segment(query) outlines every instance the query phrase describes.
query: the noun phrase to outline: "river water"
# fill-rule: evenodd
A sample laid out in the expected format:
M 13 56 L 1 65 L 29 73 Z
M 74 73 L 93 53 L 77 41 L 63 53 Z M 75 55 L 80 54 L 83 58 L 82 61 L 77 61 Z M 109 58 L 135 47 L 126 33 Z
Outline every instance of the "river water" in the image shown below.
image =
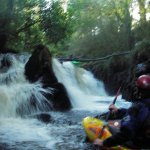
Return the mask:
M 89 116 L 93 116 L 107 111 L 109 105 L 112 101 L 114 97 L 108 96 L 104 89 L 103 83 L 95 79 L 92 73 L 81 68 L 75 66 L 70 62 L 65 62 L 61 64 L 57 59 L 53 58 L 53 70 L 59 82 L 60 82 L 66 87 L 71 103 L 73 107 L 70 111 L 64 112 L 57 112 L 51 111 L 45 112 L 52 116 L 53 122 L 48 123 L 44 123 L 34 118 L 28 117 L 33 114 L 44 112 L 48 109 L 41 102 L 46 100 L 42 93 L 48 93 L 52 92 L 51 89 L 43 89 L 40 81 L 33 84 L 29 83 L 25 78 L 24 73 L 24 65 L 28 60 L 30 56 L 26 54 L 14 55 L 5 54 L 0 56 L 0 113 L 0 149 L 3 150 L 88 150 L 92 149 L 90 145 L 84 142 L 85 140 L 85 135 L 84 131 L 82 127 L 82 118 Z M 31 107 L 29 104 L 30 98 L 33 94 L 36 98 L 38 105 L 36 109 Z M 120 95 L 118 99 L 116 105 L 123 107 L 129 106 L 130 104 L 121 99 Z M 9 69 L 1 66 L 3 66 L 2 62 L 5 63 L 8 58 L 12 65 Z M 21 113 L 27 114 L 26 117 L 20 117 L 23 115 L 18 115 L 16 111 L 21 104 L 22 108 Z

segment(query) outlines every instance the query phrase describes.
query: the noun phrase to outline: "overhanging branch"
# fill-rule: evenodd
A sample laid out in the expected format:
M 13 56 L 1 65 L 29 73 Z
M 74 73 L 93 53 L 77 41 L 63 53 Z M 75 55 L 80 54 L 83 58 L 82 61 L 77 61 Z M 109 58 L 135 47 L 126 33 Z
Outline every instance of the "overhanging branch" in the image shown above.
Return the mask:
M 17 28 L 16 34 L 17 34 L 24 31 L 25 30 L 29 28 L 37 23 L 41 21 L 42 20 L 37 20 L 35 21 L 30 23 L 26 23 L 18 29 Z
M 65 61 L 77 61 L 82 62 L 95 61 L 99 61 L 107 59 L 114 56 L 118 56 L 125 55 L 131 53 L 131 51 L 127 51 L 125 52 L 113 53 L 113 54 L 105 56 L 106 57 L 97 58 L 93 59 L 89 59 L 77 58 L 58 58 L 58 60 L 62 62 Z

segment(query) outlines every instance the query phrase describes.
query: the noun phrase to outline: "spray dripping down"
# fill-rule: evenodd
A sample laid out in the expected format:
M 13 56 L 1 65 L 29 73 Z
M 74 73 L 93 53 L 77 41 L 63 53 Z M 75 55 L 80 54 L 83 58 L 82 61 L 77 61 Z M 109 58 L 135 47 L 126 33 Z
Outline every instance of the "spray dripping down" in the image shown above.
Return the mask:
M 28 83 L 24 75 L 24 70 L 25 62 L 27 61 L 21 61 L 14 56 L 12 55 L 8 55 L 8 54 L 2 56 L 0 62 L 1 71 L 0 78 L 0 117 L 14 117 L 28 115 L 39 112 L 48 111 L 52 105 L 47 99 L 44 95 L 49 94 L 53 94 L 54 89 L 50 88 L 44 89 L 41 83 L 39 82 L 33 83 L 35 84 Z
M 31 84 L 27 83 L 25 84 L 21 84 L 13 85 L 8 87 L 3 85 L 4 86 L 0 86 L 0 117 L 12 117 L 28 115 L 35 113 L 46 111 L 50 110 L 50 106 L 52 107 L 51 103 L 44 97 L 44 94 L 48 94 L 46 93 L 52 94 L 53 89 L 43 89 L 39 83 L 35 84 Z

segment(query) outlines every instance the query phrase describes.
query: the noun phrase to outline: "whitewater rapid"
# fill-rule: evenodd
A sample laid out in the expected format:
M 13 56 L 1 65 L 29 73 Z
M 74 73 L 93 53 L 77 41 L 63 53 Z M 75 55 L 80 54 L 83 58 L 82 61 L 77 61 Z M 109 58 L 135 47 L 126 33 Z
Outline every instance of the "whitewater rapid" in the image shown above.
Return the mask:
M 30 84 L 26 79 L 24 75 L 24 67 L 30 56 L 31 55 L 20 55 L 18 56 L 5 54 L 0 56 L 0 60 L 8 57 L 12 64 L 9 69 L 4 68 L 0 69 L 0 149 L 28 150 L 32 149 L 39 150 L 80 150 L 86 149 L 86 145 L 83 141 L 84 137 L 84 133 L 81 122 L 82 122 L 82 119 L 88 115 L 95 115 L 107 111 L 109 105 L 114 98 L 107 95 L 107 93 L 105 92 L 103 83 L 94 78 L 93 74 L 85 69 L 74 66 L 71 62 L 60 63 L 57 59 L 53 58 L 53 70 L 59 82 L 65 86 L 73 108 L 67 112 L 58 112 L 48 111 L 46 107 L 42 102 L 47 101 L 43 93 L 51 93 L 53 89 L 43 89 L 40 81 Z M 30 117 L 33 114 L 40 113 L 42 112 L 46 112 L 50 114 L 55 121 L 46 124 L 34 118 Z M 126 107 L 129 105 L 119 96 L 117 100 L 117 106 Z M 34 96 L 38 104 L 36 108 L 31 107 L 30 102 L 31 96 Z M 17 110 L 20 105 L 22 106 L 19 112 L 23 112 L 23 117 L 17 113 L 16 109 Z M 0 63 L 0 68 L 2 65 Z

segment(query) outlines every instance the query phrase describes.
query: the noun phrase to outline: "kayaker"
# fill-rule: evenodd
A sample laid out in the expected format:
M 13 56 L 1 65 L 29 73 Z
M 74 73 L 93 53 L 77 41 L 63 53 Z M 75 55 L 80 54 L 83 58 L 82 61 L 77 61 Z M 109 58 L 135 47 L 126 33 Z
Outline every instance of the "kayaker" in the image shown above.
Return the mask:
M 126 111 L 126 114 L 122 120 L 121 118 L 121 122 L 120 131 L 116 133 L 110 137 L 104 140 L 96 139 L 94 142 L 95 145 L 99 145 L 101 147 L 110 147 L 120 145 L 124 145 L 131 148 L 136 149 L 144 148 L 149 149 L 150 149 L 150 75 L 141 75 L 141 76 L 137 78 L 136 83 L 137 88 L 138 100 L 132 104 L 132 106 L 128 109 L 123 111 Z M 115 113 L 121 110 L 114 105 L 110 105 L 109 109 L 111 109 L 111 111 Z

